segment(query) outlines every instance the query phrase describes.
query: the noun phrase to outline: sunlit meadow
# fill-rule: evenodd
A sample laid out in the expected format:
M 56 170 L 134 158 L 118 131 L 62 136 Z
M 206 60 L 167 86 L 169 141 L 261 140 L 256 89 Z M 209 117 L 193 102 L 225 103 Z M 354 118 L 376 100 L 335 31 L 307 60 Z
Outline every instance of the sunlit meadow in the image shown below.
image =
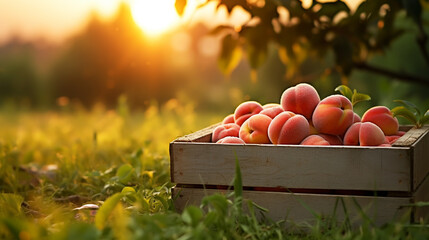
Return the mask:
M 215 239 L 355 239 L 384 238 L 394 235 L 399 238 L 423 239 L 429 235 L 426 225 L 411 225 L 406 222 L 395 222 L 376 229 L 370 221 L 364 223 L 359 231 L 352 230 L 346 222 L 340 225 L 316 215 L 317 224 L 286 229 L 283 221 L 273 222 L 268 219 L 262 222 L 255 217 L 255 211 L 264 211 L 264 207 L 254 205 L 241 197 L 241 192 L 237 190 L 228 196 L 215 195 L 206 197 L 199 206 L 189 206 L 182 214 L 175 211 L 171 189 L 174 185 L 169 181 L 169 166 L 168 143 L 178 137 L 219 121 L 221 116 L 211 113 L 197 113 L 191 103 L 173 99 L 162 105 L 152 102 L 147 110 L 130 113 L 125 98 L 121 98 L 115 110 L 107 110 L 101 105 L 89 110 L 85 110 L 68 106 L 57 112 L 15 112 L 8 110 L 2 110 L 0 141 L 0 223 L 0 237 L 7 239 Z M 241 210 L 243 203 L 252 209 L 248 214 Z M 235 178 L 235 185 L 240 186 L 241 178 Z
M 251 16 L 238 8 L 230 13 L 222 6 L 215 15 L 216 1 L 212 1 L 196 12 L 192 12 L 203 0 L 174 1 L 106 0 L 71 1 L 43 0 L 39 1 L 17 0 L 0 0 L 0 239 L 271 239 L 429 239 L 428 222 L 410 223 L 404 219 L 377 227 L 365 214 L 359 228 L 351 227 L 349 219 L 339 222 L 333 218 L 314 213 L 315 223 L 296 226 L 291 218 L 275 222 L 267 218 L 256 218 L 267 206 L 259 206 L 242 197 L 240 168 L 237 163 L 233 191 L 228 195 L 206 196 L 199 205 L 189 206 L 182 212 L 176 211 L 170 178 L 169 143 L 177 138 L 219 122 L 240 103 L 246 100 L 256 100 L 264 103 L 277 102 L 283 89 L 300 81 L 312 79 L 322 66 L 310 60 L 303 69 L 283 65 L 275 46 L 267 46 L 267 63 L 258 70 L 252 69 L 246 60 L 237 60 L 232 68 L 222 74 L 218 58 L 222 50 L 221 37 L 209 33 L 215 25 L 232 24 L 236 32 Z M 374 104 L 390 105 L 395 98 L 417 100 L 417 104 L 427 109 L 427 89 L 360 72 L 350 79 L 350 84 L 371 94 Z M 409 67 L 423 75 L 426 71 L 408 47 L 414 38 L 410 35 L 395 42 L 400 51 L 376 60 L 381 63 L 388 57 L 392 65 L 406 68 L 400 60 L 412 55 Z M 314 85 L 325 95 L 332 94 L 334 89 L 343 79 L 325 76 L 314 81 Z M 185 9 L 181 17 L 176 13 L 175 2 L 186 2 L 189 9 Z M 286 81 L 286 69 L 297 77 L 292 81 Z M 360 1 L 349 1 L 351 9 L 356 9 Z M 307 8 L 312 1 L 303 1 Z M 303 61 L 307 56 L 303 54 L 298 58 Z M 427 207 L 428 203 L 419 203 Z

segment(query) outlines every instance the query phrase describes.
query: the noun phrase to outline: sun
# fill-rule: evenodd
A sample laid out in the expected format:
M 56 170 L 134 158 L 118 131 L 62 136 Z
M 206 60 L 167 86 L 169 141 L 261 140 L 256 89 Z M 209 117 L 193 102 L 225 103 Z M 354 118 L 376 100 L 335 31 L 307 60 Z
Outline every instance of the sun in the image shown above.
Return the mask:
M 157 36 L 175 27 L 179 24 L 181 20 L 177 13 L 175 9 L 175 0 L 135 0 L 131 2 L 131 10 L 133 18 L 137 25 L 141 28 L 143 32 L 149 35 Z

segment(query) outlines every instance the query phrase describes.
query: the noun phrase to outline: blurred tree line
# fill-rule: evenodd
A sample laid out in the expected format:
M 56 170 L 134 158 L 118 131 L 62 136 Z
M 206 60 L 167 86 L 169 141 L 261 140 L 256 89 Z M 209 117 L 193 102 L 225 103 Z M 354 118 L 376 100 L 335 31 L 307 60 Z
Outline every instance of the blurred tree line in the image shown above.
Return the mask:
M 34 49 L 31 44 L 22 42 L 17 39 L 14 39 L 0 48 L 0 100 L 3 104 L 18 101 L 22 105 L 30 105 L 31 102 L 36 102 L 37 98 L 35 89 L 37 89 L 39 80 L 39 76 L 36 69 L 34 55 Z
M 37 42 L 24 42 L 15 37 L 0 47 L 0 106 L 30 107 L 41 109 L 50 109 L 65 105 L 76 104 L 89 108 L 98 103 L 102 103 L 109 108 L 115 107 L 119 99 L 127 98 L 127 104 L 134 108 L 144 108 L 154 100 L 160 104 L 174 98 L 192 102 L 201 109 L 208 109 L 222 113 L 231 112 L 241 101 L 252 99 L 263 103 L 278 102 L 281 94 L 286 88 L 301 82 L 310 82 L 319 90 L 321 97 L 334 93 L 334 88 L 345 81 L 340 73 L 331 69 L 336 60 L 335 55 L 328 53 L 322 58 L 296 47 L 294 51 L 297 62 L 288 57 L 285 64 L 284 54 L 275 43 L 268 42 L 264 48 L 264 57 L 255 70 L 253 61 L 248 58 L 240 59 L 231 71 L 224 73 L 225 62 L 219 62 L 232 48 L 225 48 L 225 34 L 214 32 L 202 23 L 184 27 L 155 40 L 145 35 L 133 21 L 129 7 L 123 4 L 111 20 L 102 22 L 94 13 L 84 28 L 62 45 L 54 46 Z M 348 84 L 362 92 L 370 94 L 373 99 L 369 104 L 374 105 L 380 104 L 392 106 L 392 99 L 404 99 L 416 102 L 420 106 L 429 107 L 428 84 L 400 82 L 389 76 L 382 76 L 357 69 L 349 72 Z M 371 57 L 368 62 L 393 69 L 402 70 L 425 77 L 429 76 L 429 69 L 419 54 L 420 48 L 414 44 L 414 32 L 418 31 L 409 19 L 403 18 L 394 23 L 409 31 L 399 37 L 392 40 L 382 53 Z

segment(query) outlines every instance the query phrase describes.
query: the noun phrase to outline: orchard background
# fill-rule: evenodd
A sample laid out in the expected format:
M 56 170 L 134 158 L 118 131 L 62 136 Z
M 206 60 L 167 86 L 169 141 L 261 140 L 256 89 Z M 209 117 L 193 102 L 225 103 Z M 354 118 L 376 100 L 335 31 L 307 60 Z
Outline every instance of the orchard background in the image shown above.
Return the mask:
M 170 0 L 148 20 L 142 17 L 150 14 L 139 10 L 154 7 L 133 1 L 110 1 L 110 15 L 106 13 L 107 2 L 92 1 L 88 6 L 71 2 L 60 4 L 47 0 L 36 2 L 25 0 L 13 1 L 0 0 L 0 74 L 0 237 L 8 239 L 99 239 L 149 239 L 212 239 L 316 238 L 337 239 L 381 237 L 395 235 L 399 238 L 427 238 L 429 234 L 427 222 L 411 225 L 405 222 L 393 222 L 382 227 L 374 227 L 367 221 L 358 232 L 345 226 L 333 226 L 321 221 L 304 233 L 285 230 L 281 223 L 260 222 L 240 211 L 234 201 L 225 197 L 209 198 L 200 206 L 189 207 L 183 214 L 175 211 L 171 198 L 168 145 L 174 139 L 220 121 L 240 103 L 249 100 L 265 103 L 278 102 L 284 89 L 306 81 L 314 86 L 322 98 L 332 94 L 336 86 L 343 84 L 371 96 L 371 101 L 360 103 L 355 110 L 360 115 L 372 106 L 383 105 L 392 108 L 398 105 L 392 100 L 401 99 L 412 102 L 425 112 L 429 107 L 429 2 L 425 0 L 393 1 L 324 1 L 270 0 L 210 1 Z M 161 31 L 161 22 L 173 14 L 175 18 Z M 67 19 L 79 19 L 80 25 L 71 26 Z M 205 205 L 215 206 L 210 214 L 205 211 Z M 76 18 L 77 9 L 87 9 Z M 62 30 L 50 28 L 53 22 Z

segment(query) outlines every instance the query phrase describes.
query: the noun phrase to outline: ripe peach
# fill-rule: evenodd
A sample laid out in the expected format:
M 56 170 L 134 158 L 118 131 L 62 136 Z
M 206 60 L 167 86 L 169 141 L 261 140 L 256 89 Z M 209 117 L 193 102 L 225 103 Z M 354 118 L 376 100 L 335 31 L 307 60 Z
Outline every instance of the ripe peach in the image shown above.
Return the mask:
M 284 111 L 275 117 L 270 124 L 268 130 L 268 136 L 272 143 L 277 144 L 297 144 L 301 143 L 303 139 L 307 137 L 310 133 L 310 127 L 308 121 L 304 116 L 288 111 Z
M 343 145 L 343 141 L 342 140 L 339 136 L 335 135 L 325 134 L 317 134 L 326 140 L 331 145 Z
M 350 145 L 371 146 L 377 146 L 388 143 L 382 130 L 378 126 L 373 123 L 369 122 L 359 122 L 353 124 L 347 131 L 344 137 L 344 145 Z
M 264 110 L 265 109 L 275 107 L 281 107 L 281 105 L 277 103 L 268 103 L 266 104 L 265 104 L 262 106 Z
M 256 114 L 263 110 L 261 104 L 255 101 L 247 101 L 242 103 L 235 109 L 234 116 L 235 123 L 239 125 L 240 126 L 251 116 Z
M 385 136 L 386 140 L 389 144 L 392 144 L 396 142 L 401 136 L 397 135 L 392 135 L 388 136 Z
M 392 145 L 388 143 L 385 143 L 378 145 L 378 147 L 392 147 Z
M 354 112 L 354 114 L 353 123 L 360 122 L 361 122 L 361 118 L 358 114 Z
M 284 112 L 283 108 L 279 105 L 280 106 L 273 106 L 269 108 L 264 109 L 259 113 L 262 114 L 266 115 L 273 119 L 276 117 L 274 116 L 276 116 L 282 112 Z
M 259 144 L 270 143 L 270 139 L 268 137 L 268 128 L 272 120 L 271 118 L 265 115 L 261 114 L 255 114 L 247 119 L 242 125 L 239 132 L 239 137 L 246 143 L 255 143 Z
M 407 132 L 403 131 L 399 131 L 394 135 L 386 136 L 386 141 L 390 144 L 392 144 L 396 142 L 396 140 L 397 140 L 401 137 Z
M 357 123 L 352 124 L 347 130 L 344 135 L 343 142 L 344 145 L 350 145 L 359 146 L 359 135 L 361 124 L 361 122 L 357 122 Z
M 318 132 L 327 134 L 336 135 L 341 135 L 353 124 L 354 114 L 352 104 L 349 99 L 348 99 L 342 95 L 330 95 L 319 102 L 313 113 L 312 120 L 314 126 Z
M 384 106 L 376 106 L 367 110 L 364 114 L 362 118 L 362 122 L 371 122 L 375 124 L 380 127 L 386 136 L 393 135 L 395 135 L 398 131 L 399 127 L 398 118 L 394 117 L 389 108 L 388 108 Z
M 361 122 L 361 120 L 360 116 L 356 113 L 354 111 L 353 123 L 360 122 Z M 341 140 L 342 138 L 343 140 L 345 133 L 345 132 L 339 136 Z
M 230 114 L 228 115 L 223 119 L 222 124 L 233 123 L 235 123 L 234 118 L 234 114 Z
M 216 143 L 223 144 L 227 143 L 232 144 L 245 144 L 245 142 L 240 138 L 238 137 L 228 136 L 226 137 L 225 137 L 217 141 Z
M 237 137 L 239 136 L 240 126 L 234 123 L 226 123 L 228 124 L 223 124 L 218 126 L 213 130 L 212 137 L 212 142 L 216 142 L 221 139 L 228 136 L 233 136 Z
M 403 131 L 398 131 L 396 134 L 397 135 L 402 136 L 407 132 Z
M 315 88 L 307 83 L 301 83 L 293 87 L 290 87 L 284 91 L 281 97 L 280 102 L 281 105 L 285 111 L 291 111 L 297 114 L 302 114 L 306 119 L 311 119 L 314 110 L 320 100 L 320 98 Z
M 319 133 L 315 128 L 312 122 L 312 120 L 309 120 L 310 131 L 310 135 L 312 135 L 319 134 Z
M 299 144 L 302 145 L 330 145 L 330 143 L 325 139 L 319 135 L 309 135 Z
M 365 122 L 361 124 L 359 140 L 361 146 L 377 146 L 382 144 L 387 143 L 383 131 L 376 125 L 372 123 L 368 122 Z

